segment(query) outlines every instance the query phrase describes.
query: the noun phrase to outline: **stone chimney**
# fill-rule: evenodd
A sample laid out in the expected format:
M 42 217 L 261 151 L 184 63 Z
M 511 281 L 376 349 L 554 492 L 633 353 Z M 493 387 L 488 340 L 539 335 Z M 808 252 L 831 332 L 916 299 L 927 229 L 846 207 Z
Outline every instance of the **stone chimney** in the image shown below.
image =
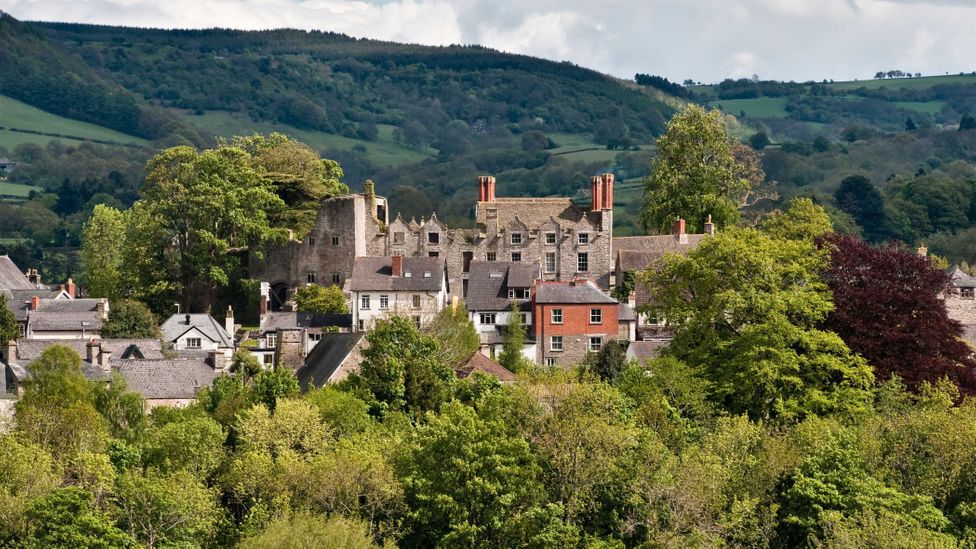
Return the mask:
M 105 299 L 101 299 L 97 302 L 96 309 L 98 317 L 102 320 L 107 320 L 108 316 L 109 308 L 108 301 Z
M 40 297 L 35 295 L 31 297 L 30 305 L 30 309 L 31 311 L 35 311 L 39 310 L 40 306 L 41 299 Z
M 99 343 L 98 351 L 99 351 L 98 363 L 97 365 L 102 374 L 111 377 L 111 358 L 112 354 L 110 350 L 103 347 L 101 343 Z
M 478 180 L 479 182 L 479 202 L 491 202 L 495 201 L 495 176 L 479 176 Z
M 605 209 L 613 209 L 613 189 L 615 176 L 611 173 L 602 174 L 602 207 Z
M 592 199 L 591 211 L 598 211 L 602 210 L 603 196 L 603 180 L 602 176 L 591 176 L 591 201 Z
M 687 243 L 688 239 L 686 231 L 686 223 L 684 219 L 679 216 L 674 223 L 673 228 L 673 234 L 679 243 Z
M 306 329 L 285 329 L 279 328 L 276 333 L 276 363 L 279 368 L 287 369 L 295 371 L 303 366 L 305 357 L 303 343 L 306 336 Z
M 928 248 L 923 243 L 917 248 L 916 252 L 918 256 L 923 257 L 927 257 Z
M 11 339 L 6 342 L 5 347 L 4 360 L 9 364 L 15 362 L 17 348 L 17 344 L 15 340 Z
M 209 356 L 211 367 L 217 372 L 221 372 L 225 371 L 228 365 L 227 357 L 224 348 L 219 348 L 214 350 L 210 351 Z
M 29 270 L 25 273 L 30 283 L 37 286 L 41 285 L 41 278 L 37 270 L 38 269 L 27 269 Z
M 225 329 L 232 339 L 235 335 L 234 322 L 234 314 L 231 306 L 228 305 L 225 317 Z
M 76 286 L 72 279 L 68 278 L 67 282 L 64 288 L 67 294 L 73 299 L 76 297 Z
M 398 255 L 394 255 L 391 259 L 392 259 L 392 276 L 397 277 L 403 277 L 403 256 Z
M 714 236 L 715 232 L 715 226 L 713 222 L 712 223 L 712 218 L 711 214 L 709 214 L 706 221 L 704 225 L 704 233 L 710 236 Z

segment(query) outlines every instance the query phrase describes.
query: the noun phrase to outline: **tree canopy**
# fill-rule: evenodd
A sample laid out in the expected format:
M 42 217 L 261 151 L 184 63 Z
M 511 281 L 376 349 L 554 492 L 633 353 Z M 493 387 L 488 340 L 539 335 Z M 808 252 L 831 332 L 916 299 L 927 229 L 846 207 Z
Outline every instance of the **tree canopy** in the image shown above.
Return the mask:
M 348 307 L 345 296 L 340 288 L 335 285 L 323 286 L 308 284 L 297 290 L 294 299 L 298 312 L 343 314 L 348 312 Z

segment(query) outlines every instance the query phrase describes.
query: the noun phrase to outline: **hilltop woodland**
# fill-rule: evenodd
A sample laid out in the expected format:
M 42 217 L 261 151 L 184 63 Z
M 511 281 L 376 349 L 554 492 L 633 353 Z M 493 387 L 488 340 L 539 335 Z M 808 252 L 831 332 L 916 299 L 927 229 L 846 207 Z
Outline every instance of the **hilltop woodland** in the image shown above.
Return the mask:
M 719 232 L 686 256 L 670 255 L 637 276 L 657 295 L 656 309 L 675 329 L 675 340 L 657 359 L 627 363 L 621 344 L 609 344 L 572 370 L 538 367 L 507 357 L 520 376 L 505 386 L 479 373 L 460 381 L 454 373 L 479 343 L 465 312 L 447 309 L 422 333 L 406 318 L 385 319 L 367 334 L 361 371 L 341 383 L 300 394 L 297 378 L 288 370 L 264 370 L 246 350 L 235 355 L 229 374 L 220 377 L 187 408 L 151 410 L 116 375 L 110 384 L 87 382 L 74 351 L 55 345 L 34 362 L 12 424 L 0 437 L 0 545 L 18 547 L 553 547 L 623 548 L 630 547 L 972 547 L 976 542 L 976 383 L 973 358 L 941 299 L 950 282 L 937 261 L 895 244 L 872 246 L 856 236 L 839 234 L 828 212 L 809 198 L 798 199 L 750 224 L 734 208 L 725 212 Z M 202 295 L 215 295 L 234 278 L 237 250 L 301 229 L 302 215 L 283 215 L 289 205 L 300 214 L 304 196 L 339 192 L 337 167 L 327 162 L 278 165 L 273 177 L 257 159 L 288 151 L 307 159 L 313 153 L 288 139 L 236 139 L 212 149 L 170 148 L 150 159 L 146 195 L 125 212 L 98 204 L 85 230 L 86 262 L 112 275 L 93 284 L 108 295 L 153 301 L 158 292 L 182 292 L 184 264 L 213 263 L 210 273 L 188 273 Z M 692 215 L 707 204 L 738 204 L 754 183 L 734 157 L 734 140 L 720 132 L 722 117 L 691 107 L 670 122 L 660 148 L 684 151 L 708 142 L 705 167 L 661 155 L 644 189 Z M 194 232 L 194 210 L 214 208 L 213 200 L 223 205 L 210 220 L 250 219 L 182 255 L 159 213 L 182 206 Z M 675 182 L 709 173 L 690 197 L 674 191 Z M 308 292 L 304 307 L 332 309 L 326 292 Z M 141 325 L 139 309 L 130 301 L 118 327 Z M 203 199 L 188 191 L 205 179 L 218 193 Z M 146 258 L 133 269 L 119 258 Z

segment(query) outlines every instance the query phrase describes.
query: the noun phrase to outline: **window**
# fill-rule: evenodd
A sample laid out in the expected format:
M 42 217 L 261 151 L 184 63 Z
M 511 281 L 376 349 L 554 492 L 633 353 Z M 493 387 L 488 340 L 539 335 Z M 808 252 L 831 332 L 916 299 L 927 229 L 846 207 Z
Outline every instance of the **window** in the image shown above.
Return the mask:
M 421 328 L 421 316 L 417 315 L 416 315 L 412 317 L 414 324 L 417 329 Z
M 271 354 L 264 354 L 263 357 L 263 364 L 266 365 L 273 365 L 273 355 Z
M 521 262 L 522 258 L 522 256 L 521 252 L 512 252 L 511 255 L 511 261 L 514 262 Z
M 332 273 L 332 283 L 338 285 L 340 282 L 340 274 L 338 273 Z
M 592 352 L 596 352 L 601 350 L 602 346 L 602 337 L 597 336 L 595 337 L 589 337 L 589 350 Z
M 563 336 L 551 336 L 550 345 L 550 351 L 563 351 Z
M 545 235 L 545 243 L 548 245 L 552 245 L 556 244 L 556 233 L 554 232 L 546 232 Z
M 428 243 L 431 244 L 435 245 L 439 244 L 439 233 L 435 232 L 429 232 L 428 235 Z
M 268 333 L 266 337 L 266 341 L 267 347 L 275 347 L 276 345 L 276 333 Z
M 553 309 L 551 312 L 551 324 L 563 324 L 563 313 L 562 309 Z
M 496 261 L 496 252 L 487 252 L 486 255 L 486 261 L 488 261 L 492 262 Z
M 583 252 L 578 254 L 577 263 L 577 272 L 588 272 L 588 253 Z
M 320 333 L 310 333 L 308 337 L 310 341 L 313 341 L 317 342 L 321 340 L 322 338 L 322 334 Z
M 432 251 L 428 252 L 428 257 L 439 257 L 439 252 L 437 251 Z
M 365 321 L 361 319 L 358 322 L 358 330 L 360 331 L 364 331 L 365 329 Z
M 556 359 L 552 357 L 547 357 L 545 360 L 545 365 L 548 366 L 555 366 L 556 364 Z
M 971 287 L 968 288 L 964 286 L 961 290 L 961 297 L 965 299 L 974 299 L 974 296 L 976 296 L 976 292 L 974 292 L 975 289 Z
M 316 273 L 314 272 L 308 272 L 306 276 L 306 282 L 309 284 L 314 284 L 316 281 Z
M 602 309 L 598 308 L 590 309 L 590 324 L 602 324 Z
M 589 235 L 588 233 L 584 233 L 580 232 L 582 233 L 578 233 L 578 244 L 585 245 L 589 243 Z
M 201 344 L 201 338 L 188 338 L 184 341 L 186 341 L 186 348 L 191 349 L 200 349 L 202 345 Z
M 405 241 L 405 237 L 404 232 L 395 232 L 394 234 L 394 238 L 393 240 L 395 244 L 403 244 Z
M 556 252 L 546 252 L 545 257 L 545 272 L 550 273 L 554 273 L 556 270 Z
M 361 296 L 361 310 L 369 310 L 370 308 L 370 295 L 365 295 Z
M 315 238 L 316 237 L 310 236 L 308 238 L 308 245 L 310 246 L 314 246 L 316 242 L 315 239 Z
M 389 301 L 389 296 L 387 295 L 380 295 L 379 302 L 379 308 L 380 310 L 384 310 L 388 309 Z
M 412 295 L 412 307 L 418 310 L 421 306 L 421 297 L 419 294 L 416 294 Z
M 527 288 L 510 288 L 508 292 L 509 299 L 528 299 L 530 296 L 530 290 Z
M 462 252 L 462 271 L 466 273 L 470 271 L 470 264 L 473 259 L 474 252 L 470 251 Z
M 339 237 L 337 236 L 333 236 L 332 235 L 331 240 L 333 246 L 338 246 L 339 244 Z
M 522 234 L 520 233 L 512 233 L 510 236 L 510 243 L 514 245 L 518 245 L 522 244 Z
M 496 324 L 496 313 L 480 313 L 479 317 L 480 324 L 485 325 L 492 325 Z
M 524 326 L 528 324 L 528 313 L 521 312 L 520 314 L 519 312 L 520 319 L 520 323 Z
M 468 292 L 469 280 L 467 279 L 462 279 L 462 298 L 467 298 L 468 296 Z

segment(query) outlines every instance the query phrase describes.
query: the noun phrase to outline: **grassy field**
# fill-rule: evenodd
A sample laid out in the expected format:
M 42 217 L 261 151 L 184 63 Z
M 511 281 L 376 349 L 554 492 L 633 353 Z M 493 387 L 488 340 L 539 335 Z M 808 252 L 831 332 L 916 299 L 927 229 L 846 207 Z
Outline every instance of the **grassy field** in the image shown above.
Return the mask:
M 709 102 L 709 107 L 716 108 L 720 108 L 724 112 L 739 117 L 741 112 L 745 112 L 746 117 L 779 118 L 785 118 L 787 114 L 785 107 L 787 103 L 787 98 L 779 97 L 759 97 L 761 98 L 747 99 L 719 100 Z
M 620 150 L 608 150 L 605 145 L 600 145 L 589 140 L 586 135 L 562 133 L 555 132 L 547 134 L 559 147 L 548 150 L 551 154 L 559 156 L 568 160 L 586 162 L 612 162 Z M 642 150 L 649 145 L 642 145 Z
M 869 79 L 854 81 L 834 82 L 827 85 L 831 88 L 837 90 L 851 90 L 863 87 L 870 89 L 887 88 L 902 89 L 900 88 L 912 89 L 925 88 L 940 84 L 976 84 L 976 75 L 946 75 L 942 76 L 932 76 L 916 78 L 885 79 L 881 80 Z
M 945 101 L 910 102 L 904 101 L 906 102 L 893 102 L 892 104 L 900 108 L 912 110 L 932 115 L 936 114 L 944 107 Z
M 0 182 L 0 197 L 27 198 L 31 191 L 42 191 L 41 188 L 28 185 L 15 184 L 4 182 Z
M 62 117 L 46 112 L 11 98 L 0 95 L 0 127 L 37 131 L 62 135 L 57 138 L 66 141 L 98 140 L 122 144 L 146 145 L 148 141 L 96 125 Z M 3 129 L 0 133 L 0 146 L 11 147 L 23 142 L 43 144 L 55 138 L 50 136 L 7 131 Z
M 281 132 L 307 144 L 318 151 L 329 149 L 350 149 L 360 144 L 366 147 L 368 157 L 379 166 L 394 166 L 419 162 L 435 154 L 436 150 L 432 149 L 422 152 L 401 145 L 395 142 L 392 136 L 393 126 L 379 125 L 379 136 L 377 141 L 366 141 L 320 132 L 301 130 L 290 126 L 265 122 L 255 122 L 245 115 L 226 112 L 208 112 L 202 115 L 186 115 L 185 120 L 199 128 L 219 136 L 227 137 L 247 134 Z

